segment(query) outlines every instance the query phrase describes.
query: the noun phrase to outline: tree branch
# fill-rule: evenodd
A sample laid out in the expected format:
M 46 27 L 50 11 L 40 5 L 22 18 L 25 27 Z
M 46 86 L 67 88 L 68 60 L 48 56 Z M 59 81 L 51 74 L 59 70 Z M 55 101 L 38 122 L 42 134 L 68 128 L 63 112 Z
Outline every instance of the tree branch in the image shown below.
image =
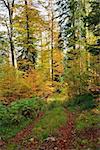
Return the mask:
M 12 3 L 12 7 L 13 9 L 14 5 L 15 0 L 13 0 Z
M 13 0 L 11 6 L 11 15 L 13 15 L 13 11 L 14 5 L 15 0 Z
M 7 7 L 8 9 L 8 5 L 5 0 L 1 0 L 1 3 L 2 1 L 6 8 Z

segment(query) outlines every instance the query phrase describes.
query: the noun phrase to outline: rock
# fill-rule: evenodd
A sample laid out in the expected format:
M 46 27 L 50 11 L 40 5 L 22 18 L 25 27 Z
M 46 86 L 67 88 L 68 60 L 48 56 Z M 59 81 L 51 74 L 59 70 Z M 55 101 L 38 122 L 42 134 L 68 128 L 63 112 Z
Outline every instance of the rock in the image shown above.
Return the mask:
M 56 141 L 55 137 L 49 137 L 45 140 L 48 141 Z
M 34 138 L 32 138 L 30 139 L 28 140 L 32 142 L 34 141 Z
M 54 147 L 54 150 L 58 150 L 58 148 L 56 147 Z
M 45 147 L 40 147 L 39 150 L 45 150 Z
M 64 143 L 66 143 L 66 140 L 63 140 Z

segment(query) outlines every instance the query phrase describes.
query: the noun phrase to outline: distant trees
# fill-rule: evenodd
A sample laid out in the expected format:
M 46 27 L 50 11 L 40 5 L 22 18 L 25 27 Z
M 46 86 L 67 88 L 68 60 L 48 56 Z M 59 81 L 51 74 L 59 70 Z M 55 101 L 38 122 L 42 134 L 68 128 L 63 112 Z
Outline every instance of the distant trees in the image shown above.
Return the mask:
M 57 9 L 55 10 L 59 13 L 58 14 L 57 18 L 59 19 L 58 24 L 59 22 L 60 29 L 59 38 L 60 48 L 65 49 L 67 48 L 65 47 L 70 47 L 75 49 L 76 47 L 77 41 L 79 41 L 81 36 L 81 38 L 85 36 L 85 29 L 83 20 L 85 15 L 84 12 L 85 14 L 85 8 L 84 8 L 85 6 L 82 0 L 66 0 L 62 1 L 60 0 L 56 0 Z
M 97 0 L 90 1 L 84 0 L 60 0 L 38 1 L 37 0 L 38 4 L 31 0 L 0 0 L 0 6 L 2 9 L 0 12 L 2 14 L 2 10 L 6 9 L 8 13 L 6 14 L 0 15 L 0 25 L 2 25 L 2 32 L 0 29 L 0 64 L 3 64 L 4 69 L 2 72 L 6 72 L 5 70 L 9 69 L 10 71 L 5 80 L 4 73 L 1 80 L 1 91 L 0 91 L 4 97 L 3 93 L 6 93 L 6 91 L 2 89 L 4 88 L 7 90 L 7 94 L 10 98 L 10 92 L 13 98 L 13 91 L 17 93 L 16 88 L 19 88 L 19 83 L 18 81 L 21 74 L 21 83 L 22 85 L 20 91 L 15 95 L 20 95 L 21 90 L 25 94 L 23 90 L 27 91 L 27 86 L 29 85 L 30 92 L 30 96 L 34 93 L 35 95 L 47 98 L 53 95 L 60 95 L 62 98 L 62 95 L 68 98 L 77 94 L 82 94 L 89 91 L 92 86 L 97 86 L 99 78 L 99 72 L 98 65 L 99 61 L 100 43 L 100 18 L 98 14 L 100 13 L 100 2 Z M 8 64 L 8 56 L 10 56 L 11 66 L 14 66 L 10 68 Z M 13 80 L 11 81 L 9 73 L 12 72 L 12 78 L 17 77 Z M 18 68 L 13 71 L 13 67 Z M 5 87 L 8 83 L 9 86 Z M 10 83 L 14 81 L 14 84 Z M 17 59 L 17 65 L 16 62 L 16 57 Z M 41 9 L 43 11 L 41 14 Z M 26 97 L 28 95 L 23 95 Z M 23 82 L 27 84 L 22 83 Z
M 98 62 L 96 57 L 91 55 L 91 54 L 98 55 L 100 51 L 99 40 L 99 27 L 100 21 L 99 17 L 100 11 L 99 5 L 100 7 L 100 2 L 97 0 L 92 1 L 80 0 L 66 0 L 62 1 L 60 0 L 56 0 L 56 10 L 55 10 L 58 14 L 57 19 L 58 17 L 58 23 L 60 28 L 59 35 L 59 41 L 58 39 L 59 48 L 63 50 L 64 54 L 64 79 L 68 84 L 69 90 L 73 90 L 71 92 L 75 94 L 76 93 L 80 93 L 85 92 L 86 88 L 88 92 L 90 87 L 94 84 L 97 84 L 98 80 L 97 81 L 93 79 L 93 71 L 96 76 L 97 74 L 97 80 L 98 78 L 98 70 L 96 64 L 94 68 L 94 62 Z M 87 53 L 90 52 L 92 53 Z

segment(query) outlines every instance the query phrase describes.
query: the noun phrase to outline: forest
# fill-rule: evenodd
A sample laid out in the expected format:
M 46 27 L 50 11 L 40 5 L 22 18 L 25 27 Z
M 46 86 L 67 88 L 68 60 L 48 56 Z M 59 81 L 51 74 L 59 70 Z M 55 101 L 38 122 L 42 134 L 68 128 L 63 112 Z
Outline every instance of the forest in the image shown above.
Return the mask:
M 100 148 L 100 92 L 100 40 L 100 0 L 0 0 L 0 150 L 99 150 Z

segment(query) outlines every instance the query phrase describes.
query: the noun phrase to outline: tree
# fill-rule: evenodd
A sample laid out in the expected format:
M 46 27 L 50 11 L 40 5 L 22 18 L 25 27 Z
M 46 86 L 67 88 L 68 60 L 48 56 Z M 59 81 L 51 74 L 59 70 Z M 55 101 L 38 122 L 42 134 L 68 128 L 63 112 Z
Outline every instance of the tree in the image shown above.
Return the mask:
M 68 38 L 69 36 L 71 42 L 71 37 L 75 38 L 74 28 L 75 26 L 75 21 L 74 14 L 75 10 L 74 12 L 75 8 L 74 1 L 73 2 L 70 0 L 71 1 L 66 0 L 62 1 L 61 0 L 57 0 L 56 3 L 57 7 L 56 11 L 60 14 L 56 17 L 59 19 L 58 23 L 60 27 L 59 39 L 59 43 L 62 43 L 58 46 L 62 49 L 66 48 L 64 49 L 66 49 L 67 44 L 71 45 L 72 44 L 68 43 Z M 73 6 L 73 10 L 72 8 Z
M 8 17 L 9 23 L 5 25 L 7 25 L 8 33 L 9 42 L 10 46 L 11 56 L 11 62 L 12 66 L 15 66 L 15 62 L 14 49 L 13 33 L 13 16 L 14 12 L 15 0 L 10 1 L 6 0 L 1 0 L 1 4 L 7 9 L 8 13 Z
M 91 7 L 90 11 L 91 10 L 85 18 L 85 21 L 90 32 L 92 32 L 96 38 L 96 39 L 95 43 L 90 45 L 91 44 L 87 43 L 88 45 L 87 49 L 90 51 L 88 52 L 90 52 L 94 55 L 98 55 L 100 52 L 100 15 L 99 17 L 100 11 L 100 2 L 97 0 L 92 1 L 90 3 L 90 9 Z
M 59 39 L 59 43 L 62 43 L 58 46 L 62 49 L 72 48 L 73 46 L 74 50 L 78 44 L 79 46 L 79 42 L 78 42 L 81 38 L 85 37 L 85 25 L 83 19 L 85 15 L 85 4 L 84 4 L 85 2 L 81 0 L 66 0 L 62 1 L 60 0 L 56 0 L 57 9 L 55 10 L 59 13 L 57 17 L 59 19 L 58 23 L 60 27 Z
M 35 68 L 36 60 L 38 54 L 37 49 L 39 44 L 40 38 L 40 34 L 44 29 L 42 28 L 44 28 L 46 24 L 45 22 L 40 15 L 38 10 L 31 4 L 29 0 L 25 0 L 23 4 L 23 0 L 21 3 L 17 4 L 17 9 L 18 13 L 15 15 L 14 20 L 14 26 L 16 38 L 16 46 L 18 50 L 19 55 L 18 60 L 18 64 L 20 69 L 25 71 L 26 70 L 33 68 Z

